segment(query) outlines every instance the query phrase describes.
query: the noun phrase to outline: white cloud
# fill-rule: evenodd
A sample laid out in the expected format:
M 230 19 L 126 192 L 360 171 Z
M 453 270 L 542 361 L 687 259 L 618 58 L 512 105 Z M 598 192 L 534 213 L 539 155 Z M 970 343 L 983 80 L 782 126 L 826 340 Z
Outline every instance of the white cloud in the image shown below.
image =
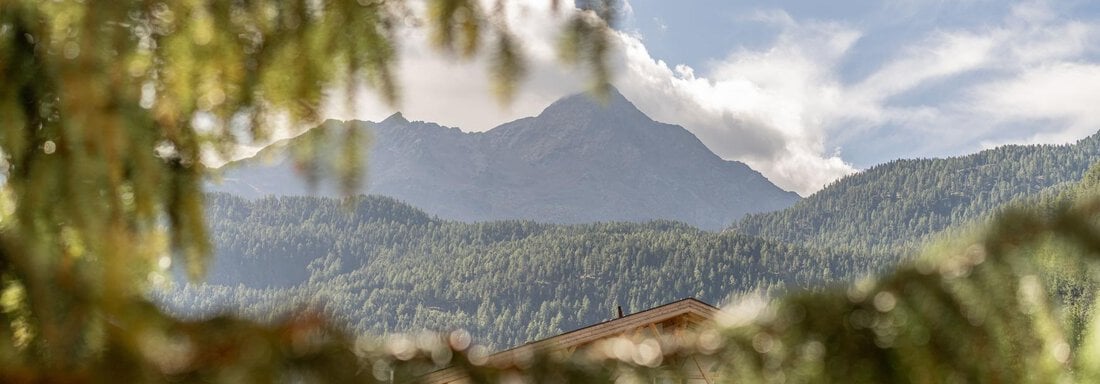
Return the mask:
M 886 149 L 895 153 L 951 153 L 974 150 L 996 143 L 1067 143 L 1096 132 L 1100 125 L 1100 66 L 1088 56 L 1097 53 L 1100 30 L 1095 24 L 1061 17 L 1050 10 L 1045 2 L 1017 5 L 1000 24 L 970 26 L 958 29 L 930 31 L 913 43 L 899 42 L 893 55 L 874 67 L 870 74 L 849 83 L 839 83 L 838 69 L 828 57 L 807 52 L 808 47 L 829 46 L 823 42 L 813 44 L 814 34 L 791 32 L 801 30 L 814 31 L 813 23 L 801 23 L 774 12 L 761 12 L 757 17 L 785 26 L 784 36 L 769 51 L 791 47 L 823 69 L 817 72 L 781 61 L 767 60 L 765 66 L 779 68 L 791 78 L 805 78 L 813 80 L 798 83 L 809 87 L 801 93 L 786 92 L 785 99 L 811 113 L 805 115 L 820 118 L 819 124 L 803 124 L 807 134 L 823 132 L 832 139 L 851 145 L 868 146 L 868 137 L 890 137 L 908 147 Z M 795 95 L 830 95 L 799 101 Z M 754 79 L 755 84 L 774 89 L 768 82 Z M 814 100 L 840 100 L 836 103 L 820 102 L 814 104 Z M 846 50 L 823 49 L 845 55 Z
M 894 151 L 926 150 L 934 153 L 970 143 L 975 147 L 994 142 L 1070 142 L 1100 127 L 1100 65 L 1086 58 L 1097 53 L 1100 28 L 1091 22 L 1062 18 L 1042 2 L 1018 4 L 1002 22 L 928 31 L 914 41 L 900 41 L 880 54 L 881 62 L 868 64 L 871 73 L 855 80 L 843 80 L 841 75 L 863 35 L 876 33 L 839 22 L 797 20 L 783 10 L 761 10 L 746 16 L 750 20 L 772 24 L 782 30 L 770 46 L 760 49 L 734 49 L 702 69 L 652 58 L 638 34 L 618 33 L 615 85 L 653 119 L 685 126 L 721 157 L 746 162 L 780 186 L 806 195 L 855 170 L 829 143 L 868 146 L 867 137 L 901 137 L 908 147 Z M 513 30 L 526 44 L 529 74 L 510 106 L 503 109 L 492 95 L 485 59 L 459 63 L 428 50 L 424 30 L 405 31 L 399 79 L 404 95 L 400 108 L 408 118 L 431 121 L 479 132 L 517 118 L 534 115 L 557 98 L 583 89 L 584 73 L 559 65 L 555 50 L 558 28 L 566 12 L 549 18 L 545 0 L 529 0 L 513 3 L 509 16 Z M 378 120 L 396 110 L 368 96 L 355 112 L 329 110 L 333 117 Z M 1026 137 L 1008 137 L 1002 127 L 1037 124 Z
M 826 137 L 853 145 L 868 145 L 866 137 L 896 137 L 911 147 L 894 149 L 899 152 L 914 150 L 936 153 L 979 148 L 991 142 L 1066 143 L 1100 129 L 1100 68 L 1100 64 L 1086 60 L 1086 55 L 1097 52 L 1099 29 L 1091 23 L 1059 17 L 1042 2 L 1017 5 L 1000 24 L 971 26 L 950 30 L 931 30 L 914 42 L 902 42 L 866 76 L 846 83 L 840 80 L 841 67 L 863 32 L 843 24 L 796 20 L 781 10 L 760 10 L 748 18 L 780 26 L 783 31 L 769 48 L 756 51 L 737 50 L 719 62 L 705 76 L 684 65 L 670 65 L 651 59 L 641 42 L 623 36 L 628 66 L 619 83 L 627 95 L 638 99 L 638 106 L 658 119 L 685 125 L 722 157 L 745 161 L 781 186 L 806 194 L 854 170 L 837 154 L 825 149 Z M 1010 137 L 1004 127 L 1026 127 L 1026 137 Z
M 898 58 L 887 64 L 854 86 L 852 90 L 855 95 L 870 102 L 878 103 L 887 98 L 912 89 L 917 86 L 979 68 L 994 60 L 992 56 L 995 46 L 995 39 L 991 36 L 967 33 L 938 33 L 925 43 L 904 51 Z
M 661 18 L 657 17 L 653 17 L 652 19 L 655 24 L 656 24 L 659 31 L 663 32 L 667 32 L 668 30 L 668 26 Z
M 1094 107 L 1100 99 L 1100 78 L 1097 63 L 1088 61 L 1087 55 L 1095 51 L 1100 30 L 1092 24 L 1058 17 L 1042 2 L 1016 5 L 1003 23 L 997 26 L 942 32 L 939 38 L 930 42 L 931 51 L 943 54 L 918 55 L 915 51 L 884 66 L 882 70 L 867 79 L 868 87 L 855 90 L 881 89 L 898 81 L 882 81 L 880 75 L 909 84 L 889 90 L 870 102 L 895 113 L 911 112 L 914 107 L 889 106 L 888 98 L 917 87 L 925 86 L 934 79 L 959 82 L 944 92 L 954 92 L 958 95 L 945 94 L 938 100 L 930 100 L 918 107 L 931 113 L 904 123 L 885 119 L 882 124 L 894 123 L 908 127 L 923 125 L 925 130 L 945 135 L 940 137 L 974 141 L 979 147 L 1010 143 L 1067 143 L 1095 132 L 1100 126 L 1100 112 Z M 1006 126 L 1031 131 L 1020 138 L 1020 133 L 1006 133 Z M 890 70 L 900 65 L 904 70 Z
M 744 161 L 783 188 L 806 194 L 853 170 L 836 155 L 824 155 L 823 134 L 816 111 L 803 105 L 830 102 L 830 89 L 819 90 L 811 84 L 820 80 L 817 60 L 834 60 L 858 38 L 858 33 L 833 25 L 822 24 L 805 33 L 827 32 L 828 37 L 805 44 L 792 35 L 785 45 L 768 52 L 740 52 L 733 55 L 737 61 L 723 66 L 716 79 L 696 78 L 693 68 L 680 64 L 671 69 L 668 65 L 651 57 L 638 37 L 623 32 L 617 35 L 621 44 L 615 84 L 646 113 L 658 120 L 683 125 L 697 135 L 709 147 L 724 158 Z M 536 114 L 559 97 L 582 90 L 585 78 L 557 62 L 555 47 L 560 19 L 547 18 L 545 8 L 513 12 L 513 30 L 527 45 L 529 74 L 516 97 L 506 109 L 492 96 L 485 58 L 466 63 L 442 58 L 428 48 L 424 30 L 405 31 L 399 79 L 404 94 L 399 108 L 389 107 L 373 96 L 362 96 L 356 111 L 343 111 L 343 103 L 332 103 L 326 114 L 334 118 L 379 120 L 399 109 L 410 119 L 431 121 L 472 131 L 486 130 L 506 121 Z M 787 69 L 799 71 L 805 76 L 790 78 Z M 540 0 L 532 0 L 532 4 L 547 4 Z
M 624 33 L 617 34 L 620 43 L 615 84 L 646 113 L 660 121 L 680 124 L 694 133 L 722 158 L 744 161 L 783 188 L 806 195 L 841 176 L 855 171 L 835 153 L 826 154 L 823 112 L 836 109 L 838 92 L 822 63 L 832 64 L 859 38 L 859 33 L 838 25 L 825 23 L 794 30 L 782 37 L 776 47 L 764 52 L 739 51 L 717 65 L 711 78 L 696 77 L 694 69 L 683 64 L 672 66 L 651 57 L 639 37 Z M 517 118 L 534 115 L 557 98 L 582 90 L 585 79 L 557 62 L 554 46 L 560 21 L 545 17 L 545 9 L 514 13 L 513 29 L 527 44 L 529 74 L 515 100 L 505 109 L 492 96 L 485 58 L 466 63 L 449 60 L 428 49 L 424 30 L 405 31 L 399 79 L 404 94 L 399 108 L 389 107 L 371 95 L 362 96 L 356 111 L 342 111 L 343 103 L 332 103 L 326 115 L 336 118 L 357 118 L 378 121 L 400 108 L 407 118 L 435 122 L 477 132 Z M 534 5 L 547 3 L 540 0 L 533 0 Z
M 1008 80 L 983 85 L 973 91 L 974 105 L 991 118 L 993 125 L 1006 124 L 1018 121 L 1052 121 L 1057 129 L 1036 133 L 1027 138 L 1027 142 L 1038 143 L 1066 143 L 1095 132 L 1100 126 L 1100 82 L 1100 65 L 1061 62 L 1030 69 Z
M 743 19 L 784 27 L 790 27 L 798 25 L 790 15 L 790 14 L 780 9 L 758 9 L 750 13 Z
M 816 24 L 792 30 L 780 37 L 776 45 L 765 51 L 737 51 L 718 64 L 708 77 L 697 76 L 694 69 L 684 65 L 669 67 L 667 63 L 652 58 L 641 41 L 624 34 L 620 35 L 623 57 L 616 84 L 642 110 L 658 120 L 682 125 L 692 131 L 713 151 L 723 158 L 744 161 L 781 187 L 806 195 L 855 170 L 835 154 L 826 154 L 824 120 L 839 105 L 837 83 L 829 76 L 830 70 L 859 37 L 859 32 L 834 24 Z
M 568 68 L 563 68 L 557 59 L 556 43 L 561 24 L 568 12 L 552 12 L 549 1 L 541 0 L 508 2 L 507 12 L 510 29 L 523 44 L 528 73 L 515 96 L 506 104 L 502 104 L 494 95 L 488 70 L 490 59 L 482 55 L 472 60 L 465 60 L 441 54 L 430 47 L 426 29 L 418 28 L 402 30 L 397 40 L 401 43 L 397 79 L 402 91 L 398 106 L 387 105 L 370 90 L 361 89 L 354 111 L 348 111 L 340 101 L 345 95 L 336 93 L 325 112 L 327 116 L 340 119 L 358 119 L 378 121 L 399 110 L 409 119 L 430 121 L 471 131 L 485 131 L 505 122 L 536 114 L 559 97 L 582 90 L 585 81 Z M 563 1 L 562 10 L 568 9 L 569 5 Z
M 633 7 L 629 0 L 621 0 L 621 4 L 619 6 L 619 12 L 623 18 L 628 20 L 635 17 L 635 12 Z

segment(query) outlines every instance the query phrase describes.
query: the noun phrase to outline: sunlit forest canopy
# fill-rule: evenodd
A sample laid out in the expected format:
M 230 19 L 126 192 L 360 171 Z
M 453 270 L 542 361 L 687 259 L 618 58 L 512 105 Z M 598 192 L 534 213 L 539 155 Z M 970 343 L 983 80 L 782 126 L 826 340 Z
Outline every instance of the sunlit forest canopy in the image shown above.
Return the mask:
M 493 56 L 491 72 L 502 100 L 508 100 L 523 73 L 523 46 L 510 35 L 504 14 L 511 3 L 502 1 L 488 7 L 477 1 L 301 1 L 67 2 L 7 1 L 0 3 L 0 116 L 4 116 L 0 147 L 4 155 L 3 230 L 0 234 L 0 265 L 6 299 L 0 347 L 4 370 L 18 381 L 35 379 L 39 368 L 55 367 L 77 379 L 92 379 L 103 373 L 91 367 L 133 359 L 143 363 L 131 365 L 134 375 L 166 371 L 148 359 L 159 352 L 139 345 L 170 329 L 172 321 L 150 313 L 140 296 L 148 284 L 163 278 L 163 270 L 175 262 L 185 264 L 198 279 L 210 247 L 204 226 L 201 184 L 208 171 L 203 161 L 231 158 L 241 144 L 263 143 L 274 131 L 316 125 L 326 92 L 365 85 L 390 102 L 399 102 L 400 88 L 394 79 L 398 28 L 425 28 L 431 31 L 438 51 L 462 59 L 482 55 Z M 603 63 L 611 4 L 598 2 L 582 12 L 569 10 L 562 28 L 562 59 L 591 69 L 594 84 L 606 84 L 608 73 Z M 331 167 L 338 170 L 347 191 L 352 191 L 360 161 L 354 148 L 347 148 L 329 164 L 317 164 L 307 151 L 299 156 L 304 168 Z

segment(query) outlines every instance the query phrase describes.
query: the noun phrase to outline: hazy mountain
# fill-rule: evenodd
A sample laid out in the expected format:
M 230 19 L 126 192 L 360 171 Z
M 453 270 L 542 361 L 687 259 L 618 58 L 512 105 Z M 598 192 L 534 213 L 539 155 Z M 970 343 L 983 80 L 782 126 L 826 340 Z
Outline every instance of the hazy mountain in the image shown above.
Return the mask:
M 918 243 L 932 234 L 986 215 L 1008 202 L 1066 186 L 1079 180 L 1090 166 L 1100 160 L 1100 133 L 1067 145 L 1008 145 L 969 155 L 948 158 L 896 160 L 841 179 L 783 211 L 748 216 L 733 228 L 743 233 L 788 242 L 854 250 L 860 253 L 896 253 L 914 249 Z
M 783 209 L 800 199 L 796 194 L 782 190 L 745 164 L 721 159 L 684 128 L 653 121 L 613 89 L 604 104 L 582 93 L 556 101 L 536 117 L 520 119 L 481 133 L 468 133 L 426 122 L 409 122 L 399 113 L 379 123 L 353 122 L 351 127 L 370 131 L 366 193 L 392 196 L 442 218 L 469 221 L 524 219 L 561 223 L 616 221 L 678 220 L 707 229 L 722 229 L 746 214 Z M 227 165 L 222 183 L 211 185 L 209 189 L 251 197 L 270 195 L 337 195 L 332 184 L 322 184 L 313 191 L 293 172 L 293 164 L 285 153 L 288 148 L 310 138 L 308 134 L 264 151 L 257 157 Z M 330 121 L 322 129 L 340 129 L 341 123 Z

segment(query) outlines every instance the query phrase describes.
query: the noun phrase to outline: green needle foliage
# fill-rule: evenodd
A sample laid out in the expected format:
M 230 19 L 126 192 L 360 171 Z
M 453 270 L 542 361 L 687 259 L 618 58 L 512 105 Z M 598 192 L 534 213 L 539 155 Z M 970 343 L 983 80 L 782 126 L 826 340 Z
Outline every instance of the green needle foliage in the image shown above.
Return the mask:
M 227 320 L 188 324 L 173 321 L 145 307 L 142 295 L 150 281 L 158 280 L 173 261 L 186 263 L 194 277 L 201 276 L 203 260 L 210 250 L 203 218 L 201 185 L 208 172 L 202 161 L 231 158 L 241 144 L 263 143 L 275 130 L 318 124 L 318 111 L 327 92 L 366 83 L 391 102 L 399 100 L 393 72 L 399 53 L 396 29 L 426 21 L 440 48 L 471 57 L 490 39 L 501 43 L 493 69 L 503 97 L 508 97 L 523 70 L 520 47 L 508 33 L 502 3 L 492 12 L 483 11 L 474 0 L 430 0 L 425 2 L 273 0 L 100 1 L 96 2 L 5 0 L 0 3 L 0 142 L 5 180 L 0 195 L 0 275 L 5 299 L 0 321 L 0 381 L 97 381 L 155 372 L 199 378 L 207 367 L 231 369 L 238 362 L 192 353 L 207 360 L 161 365 L 162 349 L 181 338 L 198 350 L 225 342 L 206 333 L 238 328 L 241 335 L 255 333 L 258 344 L 287 345 L 286 332 Z M 277 364 L 236 371 L 237 379 L 280 377 L 279 370 L 303 373 L 317 355 L 319 367 L 330 362 L 323 342 L 292 356 L 275 350 L 258 351 L 256 360 Z M 350 146 L 334 166 L 349 193 L 356 184 L 356 154 Z M 609 27 L 602 21 L 584 31 L 584 39 L 609 40 Z M 329 166 L 315 163 L 317 156 L 301 156 L 304 170 Z M 602 59 L 591 62 L 596 77 L 607 74 Z M 354 363 L 330 376 L 356 371 Z M 590 20 L 591 10 L 571 16 Z M 573 36 L 572 24 L 564 25 L 563 33 Z
M 0 139 L 5 179 L 0 199 L 0 382 L 405 382 L 444 364 L 466 370 L 475 381 L 600 382 L 677 376 L 658 363 L 704 353 L 722 362 L 725 380 L 740 382 L 1096 382 L 1100 377 L 1100 324 L 1087 310 L 1081 340 L 1068 337 L 1046 284 L 1048 274 L 1035 251 L 1052 241 L 1061 245 L 1054 256 L 1092 267 L 1100 250 L 1097 228 L 1100 200 L 1088 193 L 1050 210 L 1008 210 L 994 221 L 984 240 L 958 251 L 952 248 L 878 279 L 841 291 L 788 296 L 770 304 L 748 301 L 719 318 L 720 329 L 703 332 L 696 343 L 659 343 L 660 355 L 637 359 L 637 350 L 622 342 L 611 352 L 597 348 L 570 356 L 538 355 L 510 366 L 483 366 L 478 351 L 454 335 L 393 338 L 385 343 L 356 340 L 307 313 L 266 325 L 224 317 L 186 322 L 168 317 L 143 299 L 145 290 L 174 261 L 186 263 L 197 277 L 209 248 L 203 222 L 201 183 L 208 172 L 202 160 L 231 157 L 236 146 L 264 140 L 278 127 L 314 125 L 326 91 L 365 82 L 392 101 L 399 96 L 392 69 L 397 59 L 395 28 L 423 18 L 440 49 L 471 58 L 487 40 L 495 43 L 491 68 L 504 98 L 523 71 L 519 47 L 499 12 L 505 1 L 486 12 L 481 1 L 429 0 L 425 2 L 293 0 L 58 2 L 7 0 L 0 3 Z M 563 27 L 562 58 L 591 67 L 597 84 L 606 84 L 610 1 L 578 14 Z M 305 170 L 322 166 L 310 162 L 321 155 L 303 156 Z M 1059 300 L 1088 297 L 1069 290 Z

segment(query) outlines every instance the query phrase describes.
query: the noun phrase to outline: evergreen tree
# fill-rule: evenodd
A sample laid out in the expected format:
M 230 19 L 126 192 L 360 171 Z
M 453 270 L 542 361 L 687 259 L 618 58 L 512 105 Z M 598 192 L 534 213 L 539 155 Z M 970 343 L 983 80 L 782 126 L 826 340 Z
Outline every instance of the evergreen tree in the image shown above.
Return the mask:
M 42 2 L 34 0 L 0 1 L 0 149 L 3 153 L 2 224 L 0 231 L 0 275 L 6 300 L 0 322 L 0 381 L 140 381 L 174 378 L 254 381 L 327 378 L 336 382 L 360 370 L 338 339 L 312 337 L 313 332 L 328 331 L 322 323 L 295 319 L 269 328 L 226 318 L 188 324 L 165 317 L 141 299 L 150 281 L 163 280 L 163 267 L 175 262 L 187 265 L 193 277 L 199 277 L 210 247 L 204 226 L 201 184 L 209 171 L 202 165 L 206 156 L 228 159 L 239 145 L 265 141 L 278 123 L 299 127 L 319 123 L 318 109 L 325 91 L 367 83 L 390 102 L 398 98 L 393 69 L 398 50 L 394 32 L 408 19 L 424 20 L 438 49 L 471 58 L 487 44 L 498 92 L 506 101 L 522 71 L 522 54 L 503 17 L 474 0 L 431 0 L 421 6 L 398 1 L 307 0 Z M 563 28 L 562 57 L 591 67 L 596 84 L 605 84 L 608 74 L 602 61 L 609 42 L 610 3 L 594 1 L 588 11 L 578 12 Z M 350 147 L 337 157 L 303 152 L 299 158 L 304 169 L 335 168 L 346 191 L 357 185 L 358 154 Z M 167 359 L 185 347 L 201 359 Z M 355 130 L 342 131 L 344 142 L 357 143 Z M 237 353 L 212 353 L 229 347 Z

